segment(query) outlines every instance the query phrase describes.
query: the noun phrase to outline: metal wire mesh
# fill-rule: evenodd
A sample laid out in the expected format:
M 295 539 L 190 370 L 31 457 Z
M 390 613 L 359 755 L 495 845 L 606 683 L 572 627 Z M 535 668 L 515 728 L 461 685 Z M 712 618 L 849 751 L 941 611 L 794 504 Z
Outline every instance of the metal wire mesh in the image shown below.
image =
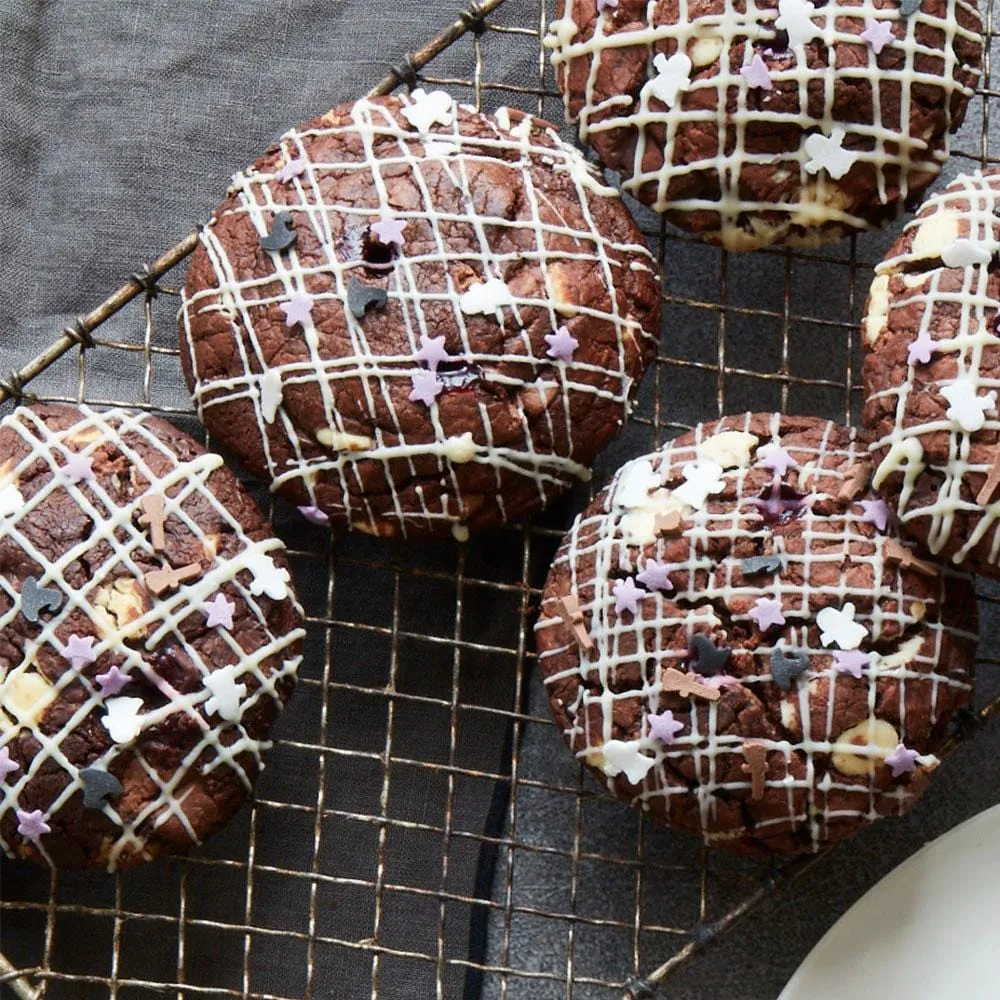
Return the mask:
M 786 866 L 720 861 L 608 801 L 560 747 L 535 676 L 529 629 L 540 585 L 561 531 L 586 497 L 581 492 L 523 529 L 508 529 L 468 545 L 396 546 L 360 537 L 337 541 L 271 504 L 272 517 L 289 546 L 308 615 L 309 639 L 300 690 L 291 704 L 255 801 L 229 829 L 192 857 L 124 875 L 58 875 L 6 864 L 1 912 L 7 925 L 0 979 L 21 998 L 274 997 L 599 997 L 642 996 L 809 861 Z M 748 408 L 799 411 L 850 420 L 858 406 L 856 326 L 871 272 L 889 236 L 860 237 L 820 252 L 767 251 L 736 257 L 666 232 L 654 215 L 633 205 L 662 262 L 666 311 L 662 353 L 644 386 L 633 425 L 605 456 L 595 482 L 627 456 L 648 450 L 698 420 Z M 138 274 L 110 301 L 60 337 L 46 355 L 0 383 L 0 398 L 16 395 L 30 379 L 39 396 L 152 409 L 195 431 L 180 375 L 176 341 L 176 265 L 194 245 L 190 239 Z M 405 82 L 445 87 L 484 110 L 514 103 L 555 122 L 563 113 L 541 41 L 552 4 L 542 0 L 489 0 L 391 72 L 381 89 Z M 992 3 L 985 74 L 948 171 L 990 162 Z M 131 396 L 106 399 L 104 376 L 114 368 L 135 372 Z M 542 954 L 522 946 L 531 939 L 558 943 Z M 433 73 L 418 71 L 434 55 Z

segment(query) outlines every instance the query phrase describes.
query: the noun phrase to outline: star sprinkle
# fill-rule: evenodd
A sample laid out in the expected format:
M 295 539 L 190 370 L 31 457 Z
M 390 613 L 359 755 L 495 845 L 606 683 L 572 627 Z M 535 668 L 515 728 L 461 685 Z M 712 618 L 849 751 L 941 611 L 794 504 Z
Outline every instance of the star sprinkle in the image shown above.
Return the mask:
M 625 609 L 634 615 L 638 614 L 638 600 L 645 596 L 645 592 L 637 587 L 633 579 L 629 577 L 625 579 L 617 581 L 613 588 L 613 594 L 615 598 L 615 612 L 620 615 Z
M 754 606 L 748 613 L 750 618 L 754 620 L 761 632 L 765 632 L 771 627 L 777 625 L 784 625 L 785 621 L 780 600 L 761 597 L 757 599 Z
M 444 386 L 433 371 L 418 371 L 411 375 L 412 388 L 408 398 L 412 401 L 420 402 L 429 407 L 431 406 L 435 399 L 441 392 Z
M 916 761 L 919 756 L 918 752 L 907 748 L 900 742 L 891 753 L 885 757 L 884 762 L 891 770 L 893 777 L 899 777 L 903 774 L 913 772 L 916 766 Z
M 703 460 L 697 463 L 687 463 L 681 471 L 686 482 L 673 491 L 675 497 L 696 509 L 701 509 L 705 504 L 709 495 L 721 493 L 725 487 L 724 481 L 720 478 L 723 471 L 721 466 L 710 460 Z
M 969 376 L 960 376 L 950 384 L 941 387 L 940 392 L 950 404 L 945 415 L 968 433 L 980 430 L 985 424 L 987 411 L 995 409 L 997 396 L 996 390 L 991 390 L 984 396 L 978 396 L 976 382 Z
M 989 249 L 974 241 L 967 238 L 957 238 L 943 247 L 941 251 L 942 262 L 948 267 L 963 267 L 989 264 L 993 256 Z
M 908 364 L 912 366 L 918 364 L 925 364 L 929 362 L 935 349 L 935 342 L 927 331 L 921 331 L 917 338 L 908 346 Z
M 870 655 L 859 650 L 839 651 L 833 652 L 834 666 L 838 673 L 848 674 L 856 679 L 862 679 L 862 669 L 870 663 Z
M 76 484 L 82 481 L 93 481 L 95 478 L 92 467 L 92 460 L 89 456 L 72 451 L 67 457 L 65 462 L 59 470 L 61 475 L 72 484 Z
M 300 514 L 308 521 L 313 524 L 320 526 L 325 526 L 329 524 L 329 517 L 325 512 L 315 505 L 307 505 L 297 507 Z
M 232 664 L 214 671 L 204 679 L 204 687 L 209 691 L 211 696 L 205 703 L 205 709 L 208 714 L 216 714 L 225 721 L 238 722 L 242 714 L 239 701 L 247 695 L 247 688 L 245 684 L 236 682 L 236 665 Z
M 769 469 L 781 477 L 785 476 L 789 469 L 798 469 L 799 465 L 786 449 L 775 443 L 769 443 L 758 448 L 757 454 L 758 460 L 756 466 Z
M 767 64 L 759 54 L 755 53 L 750 63 L 740 69 L 740 74 L 751 89 L 761 89 L 769 91 L 773 89 L 773 85 Z
M 884 47 L 893 41 L 893 34 L 890 22 L 885 20 L 878 20 L 870 17 L 865 20 L 866 27 L 864 31 L 860 33 L 859 37 L 868 43 L 876 55 L 880 54 Z
M 96 660 L 96 656 L 92 648 L 96 639 L 90 636 L 82 638 L 73 633 L 64 645 L 59 646 L 59 651 L 63 658 L 69 661 L 74 669 L 78 670 Z
M 855 621 L 855 605 L 847 601 L 841 610 L 829 606 L 820 610 L 816 617 L 816 622 L 821 631 L 820 639 L 824 648 L 835 643 L 843 650 L 855 650 L 868 634 L 867 628 Z
M 657 54 L 653 61 L 654 68 L 657 72 L 657 76 L 650 80 L 647 85 L 649 92 L 669 108 L 673 108 L 678 100 L 679 94 L 689 88 L 692 60 L 683 52 L 677 52 L 668 59 L 664 53 Z
M 568 363 L 572 360 L 575 351 L 579 345 L 578 340 L 572 336 L 566 326 L 562 325 L 553 333 L 544 335 L 544 339 L 548 345 L 546 353 L 549 357 Z
M 454 120 L 454 101 L 448 93 L 442 90 L 427 92 L 422 88 L 417 88 L 410 93 L 411 104 L 401 108 L 400 112 L 412 126 L 422 133 L 428 132 L 432 125 L 451 126 Z
M 289 329 L 297 325 L 304 327 L 311 322 L 311 313 L 314 301 L 310 295 L 303 293 L 297 293 L 287 303 L 282 303 L 278 306 L 285 316 L 285 325 Z
M 889 508 L 883 499 L 879 498 L 874 500 L 861 500 L 860 504 L 863 510 L 861 521 L 873 524 L 879 532 L 886 532 L 889 520 Z
M 129 674 L 122 672 L 117 665 L 112 665 L 107 672 L 96 675 L 96 680 L 99 686 L 99 692 L 102 697 L 106 698 L 118 695 L 131 680 Z
M 449 361 L 451 357 L 444 346 L 445 336 L 433 337 L 428 337 L 424 334 L 420 334 L 420 348 L 415 354 L 415 359 L 424 362 L 433 373 L 441 363 Z
M 728 663 L 732 654 L 732 650 L 725 647 L 717 647 L 709 637 L 698 633 L 692 637 L 689 655 L 693 658 L 691 666 L 696 673 L 704 677 L 712 676 L 722 671 Z
M 256 551 L 249 554 L 245 560 L 245 566 L 251 573 L 253 577 L 250 586 L 251 593 L 255 596 L 265 595 L 273 600 L 284 600 L 288 595 L 289 571 L 283 567 L 279 568 L 272 557 L 262 552 Z
M 672 711 L 666 710 L 656 715 L 648 716 L 649 736 L 658 740 L 666 745 L 675 744 L 675 737 L 684 727 L 684 723 L 675 719 Z
M 6 782 L 7 777 L 20 769 L 20 765 L 11 759 L 9 748 L 5 746 L 0 748 L 0 783 Z
M 17 808 L 16 815 L 18 824 L 17 831 L 20 835 L 29 840 L 38 841 L 42 836 L 51 832 L 50 826 L 46 823 L 44 814 L 41 810 L 25 811 Z
M 630 784 L 637 785 L 641 783 L 655 763 L 655 759 L 642 753 L 638 742 L 632 741 L 627 742 L 613 739 L 604 743 L 601 749 L 604 760 L 602 768 L 605 774 L 611 778 L 623 773 Z
M 83 784 L 83 804 L 85 809 L 94 810 L 99 810 L 103 809 L 108 798 L 118 798 L 122 795 L 123 789 L 117 778 L 102 768 L 91 767 L 80 771 L 79 776 Z
M 233 627 L 233 616 L 235 609 L 235 603 L 227 599 L 223 593 L 219 591 L 211 601 L 207 601 L 202 605 L 206 616 L 205 624 L 207 628 L 222 627 L 231 631 Z
M 805 139 L 804 148 L 809 157 L 804 167 L 808 174 L 816 174 L 825 169 L 832 179 L 840 179 L 849 171 L 858 158 L 859 153 L 844 149 L 842 144 L 846 136 L 846 130 L 838 125 L 833 127 L 829 137 L 816 132 Z
M 462 312 L 469 315 L 485 315 L 496 314 L 504 306 L 512 306 L 514 301 L 509 289 L 502 279 L 494 277 L 482 282 L 474 282 L 460 298 L 460 307 Z
M 404 245 L 403 231 L 407 224 L 406 222 L 389 216 L 383 216 L 369 227 L 377 242 L 385 246 L 393 245 L 401 251 Z
M 126 744 L 132 742 L 138 735 L 142 728 L 142 717 L 139 713 L 143 706 L 142 698 L 127 697 L 111 698 L 106 702 L 107 714 L 101 719 L 102 723 L 114 742 L 120 744 Z
M 277 173 L 276 178 L 281 183 L 286 183 L 303 175 L 306 169 L 306 162 L 304 158 L 290 159 Z
M 779 16 L 775 21 L 775 27 L 787 33 L 790 48 L 807 43 L 820 33 L 820 28 L 810 19 L 815 12 L 814 6 L 807 0 L 779 0 Z
M 674 587 L 668 575 L 669 566 L 654 559 L 646 559 L 643 570 L 636 575 L 636 580 L 650 591 L 658 590 L 666 592 L 674 591 Z
M 782 640 L 772 652 L 770 658 L 770 667 L 772 679 L 782 690 L 791 691 L 792 681 L 807 670 L 809 665 L 808 655 L 801 651 L 786 651 Z

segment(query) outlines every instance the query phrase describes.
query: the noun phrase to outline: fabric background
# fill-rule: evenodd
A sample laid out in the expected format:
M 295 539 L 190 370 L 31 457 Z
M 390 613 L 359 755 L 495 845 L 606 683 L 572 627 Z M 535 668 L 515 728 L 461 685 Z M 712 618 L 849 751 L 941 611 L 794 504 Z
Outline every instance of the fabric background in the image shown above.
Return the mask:
M 287 127 L 369 88 L 404 51 L 414 48 L 460 11 L 459 0 L 244 0 L 238 3 L 178 3 L 173 0 L 0 1 L 0 371 L 20 365 L 139 266 L 187 233 L 220 199 L 227 180 Z M 765 1000 L 775 995 L 825 929 L 874 881 L 925 841 L 999 798 L 1000 738 L 995 726 L 952 756 L 913 817 L 868 832 L 837 851 L 674 980 L 665 994 L 680 1000 L 725 996 L 730 1000 Z M 404 552 L 351 541 L 337 574 L 343 614 L 375 620 L 386 612 L 386 581 L 351 557 L 454 568 L 455 551 L 426 547 Z M 567 962 L 566 925 L 518 917 L 509 926 L 510 961 L 523 969 L 564 969 Z M 519 864 L 512 887 L 517 904 L 542 910 L 567 906 L 567 864 L 529 854 Z M 572 804 L 524 795 L 518 815 L 518 837 L 529 844 L 571 844 Z M 581 977 L 620 979 L 632 947 L 620 935 L 580 926 L 574 962 Z M 521 749 L 521 777 L 574 784 L 578 774 L 550 727 L 529 728 Z M 388 842 L 392 878 L 435 887 L 440 881 L 439 846 L 426 847 L 415 834 Z M 86 390 L 95 398 L 140 400 L 141 365 L 95 353 Z M 504 959 L 502 907 L 452 918 L 448 945 L 461 955 L 471 932 L 491 962 Z M 669 289 L 694 294 L 718 281 L 718 253 L 681 245 L 670 257 Z M 336 661 L 341 678 L 383 681 L 387 653 L 373 637 L 340 636 Z M 447 637 L 454 628 L 454 596 L 417 588 L 401 597 L 414 630 Z M 290 749 L 279 748 L 261 794 L 289 802 L 308 801 L 315 776 Z M 359 811 L 372 809 L 379 774 L 346 757 L 335 771 L 328 800 Z M 744 259 L 730 263 L 730 294 L 753 304 L 781 296 L 781 269 Z M 636 819 L 626 809 L 603 803 L 583 850 L 616 852 L 635 840 Z M 464 627 L 476 641 L 511 644 L 509 610 L 485 595 L 467 601 Z M 316 972 L 315 996 L 350 1000 L 370 993 L 370 958 L 364 966 L 332 963 Z M 511 706 L 511 660 L 483 658 L 462 680 L 483 703 Z M 491 887 L 482 856 L 456 845 L 449 888 L 504 902 L 503 877 Z M 127 907 L 169 907 L 178 868 L 155 866 L 127 878 Z M 230 987 L 222 970 L 242 959 L 240 948 L 191 945 L 187 959 L 188 981 Z M 416 691 L 450 690 L 452 659 L 421 646 L 402 658 Z M 671 418 L 684 422 L 714 415 L 714 383 L 693 378 L 670 385 Z M 344 696 L 330 710 L 348 715 L 359 747 L 379 751 L 385 705 Z M 420 774 L 400 773 L 394 787 L 400 816 L 433 817 L 442 790 Z M 579 900 L 594 897 L 611 913 L 631 899 L 630 873 L 611 869 L 581 874 Z M 429 710 L 406 716 L 399 754 L 435 754 L 448 719 Z M 297 995 L 303 957 L 297 947 L 276 945 L 264 964 L 270 979 L 250 987 Z M 80 963 L 106 961 L 109 940 L 85 920 L 65 918 L 58 929 Z M 492 77 L 529 84 L 537 72 L 537 55 L 487 39 L 493 47 Z M 346 829 L 329 837 L 337 868 L 369 874 L 374 841 Z M 43 922 L 6 919 L 3 948 L 16 964 L 37 961 Z M 484 782 L 457 801 L 457 822 L 477 831 L 498 820 L 491 787 Z M 503 770 L 505 727 L 497 722 L 475 732 L 467 757 L 484 770 Z M 288 866 L 309 865 L 297 839 L 312 835 L 289 814 L 287 825 L 266 827 L 276 838 L 262 845 Z M 383 997 L 433 996 L 433 975 L 385 966 Z M 7 862 L 2 868 L 5 898 L 47 897 L 47 876 Z M 223 919 L 230 886 L 207 875 L 188 894 L 193 910 Z M 61 898 L 111 906 L 107 880 L 99 875 L 60 879 Z M 257 904 L 301 927 L 300 902 L 286 885 L 262 884 Z M 390 916 L 401 943 L 426 949 L 418 934 L 437 911 L 413 904 Z M 314 701 L 300 695 L 278 733 L 297 740 L 319 728 Z M 655 830 L 646 838 L 646 851 L 696 868 L 689 842 Z M 155 978 L 172 974 L 155 938 L 145 939 L 130 974 Z M 68 361 L 46 372 L 35 387 L 53 395 L 75 395 L 79 371 Z M 503 537 L 483 541 L 468 557 L 487 569 L 511 563 Z M 565 995 L 565 985 L 516 979 L 506 995 L 531 1000 Z M 840 308 L 827 277 L 819 269 L 798 286 L 795 293 Z M 214 856 L 239 858 L 245 850 L 245 820 L 209 846 Z M 683 903 L 691 880 L 661 878 L 648 883 L 666 907 Z M 326 587 L 323 564 L 302 564 L 299 579 L 307 604 Z M 159 373 L 159 401 L 183 408 L 186 397 L 175 370 Z M 638 427 L 608 453 L 603 469 L 649 446 Z M 768 352 L 774 331 L 750 325 L 740 348 L 750 357 Z M 119 316 L 101 332 L 135 342 L 141 313 Z M 339 894 L 339 920 L 368 919 L 368 901 Z M 316 545 L 317 541 L 279 510 L 277 526 L 294 545 Z M 447 996 L 474 995 L 480 983 L 450 969 Z M 729 408 L 773 406 L 776 400 L 734 390 Z M 447 55 L 433 69 L 468 76 L 467 46 L 461 59 Z M 734 902 L 746 891 L 737 866 L 722 858 Z M 528 684 L 528 715 L 548 712 L 535 677 Z M 674 314 L 664 324 L 670 336 L 698 336 Z M 890 235 L 868 240 L 863 250 L 876 259 Z M 825 413 L 834 403 L 801 399 L 801 409 Z M 526 0 L 509 0 L 502 18 L 511 23 Z M 581 983 L 573 997 L 610 996 Z M 498 980 L 487 978 L 482 995 L 499 996 Z M 655 945 L 649 945 L 642 972 L 657 964 Z M 562 504 L 551 523 L 565 523 L 571 506 Z M 979 121 L 973 113 L 964 134 L 977 136 Z M 92 995 L 51 988 L 49 997 Z M 995 641 L 995 623 L 988 623 L 986 649 Z M 311 671 L 321 669 L 322 653 L 314 650 Z M 544 550 L 532 577 L 544 572 Z M 985 676 L 984 694 L 997 686 Z

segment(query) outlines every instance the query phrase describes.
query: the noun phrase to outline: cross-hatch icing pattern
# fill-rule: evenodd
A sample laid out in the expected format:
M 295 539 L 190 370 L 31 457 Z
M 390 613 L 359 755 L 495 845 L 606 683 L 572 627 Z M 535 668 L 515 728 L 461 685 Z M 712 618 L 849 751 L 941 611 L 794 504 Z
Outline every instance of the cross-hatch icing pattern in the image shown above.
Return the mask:
M 918 528 L 931 552 L 952 551 L 952 560 L 995 573 L 1000 565 L 1000 497 L 995 478 L 1000 415 L 996 404 L 999 387 L 1000 338 L 996 332 L 1000 309 L 1000 281 L 994 268 L 1000 244 L 1000 172 L 978 172 L 960 177 L 924 204 L 918 217 L 907 225 L 900 245 L 878 266 L 865 322 L 867 349 L 884 352 L 887 332 L 894 336 L 901 321 L 915 332 L 906 374 L 887 387 L 873 384 L 872 358 L 866 366 L 867 410 L 892 413 L 890 429 L 873 442 L 873 450 L 882 457 L 874 480 L 877 488 L 894 473 L 902 473 L 902 484 L 893 485 L 891 500 L 903 522 L 927 521 Z M 936 391 L 948 404 L 935 419 L 926 419 L 928 396 Z M 965 537 L 956 537 L 956 516 L 969 525 Z M 982 491 L 994 472 L 994 490 Z M 941 435 L 946 435 L 947 448 L 940 447 Z M 946 256 L 954 266 L 942 266 Z
M 293 494 L 299 504 L 320 507 L 342 524 L 380 533 L 432 528 L 442 522 L 462 538 L 467 515 L 462 488 L 470 462 L 491 470 L 493 483 L 488 500 L 505 520 L 503 488 L 506 479 L 527 479 L 540 507 L 578 478 L 588 478 L 587 464 L 601 443 L 574 437 L 569 408 L 603 406 L 610 430 L 625 420 L 641 361 L 655 350 L 659 331 L 644 329 L 619 288 L 630 273 L 646 272 L 654 289 L 654 261 L 634 228 L 635 242 L 617 240 L 594 222 L 594 201 L 618 196 L 600 183 L 580 153 L 529 117 L 514 125 L 504 109 L 491 120 L 448 101 L 450 123 L 419 134 L 402 115 L 415 106 L 411 99 L 362 100 L 282 137 L 279 153 L 236 176 L 225 218 L 242 214 L 257 234 L 265 234 L 277 212 L 291 212 L 300 240 L 287 252 L 247 270 L 220 235 L 218 214 L 200 235 L 214 274 L 214 287 L 187 288 L 182 319 L 197 408 L 210 428 L 216 408 L 242 398 L 251 402 L 273 487 Z M 372 314 L 352 315 L 347 287 L 366 275 L 364 259 L 345 250 L 343 235 L 351 220 L 367 228 L 387 218 L 403 223 L 403 244 L 370 278 L 389 293 L 384 313 L 399 318 L 395 349 L 370 336 Z M 491 390 L 492 398 L 476 390 L 475 408 L 465 407 L 462 427 L 444 414 L 442 378 L 421 359 L 423 343 L 448 333 L 452 361 Z M 284 336 L 301 344 L 293 359 L 277 364 L 263 346 L 259 328 L 274 321 L 280 307 L 307 292 L 312 296 L 312 317 Z M 200 331 L 220 310 L 230 319 L 232 360 L 224 373 L 204 373 L 196 342 Z M 553 359 L 542 336 L 525 332 L 527 320 L 551 334 L 566 324 L 583 340 L 603 330 L 604 349 L 589 356 L 581 349 L 571 360 Z M 521 206 L 515 217 L 492 213 L 475 178 L 486 168 L 501 171 Z M 510 396 L 512 433 L 498 441 L 487 403 L 499 393 Z M 579 302 L 565 277 L 585 265 L 605 302 Z M 390 500 L 379 507 L 365 493 L 373 462 L 389 488 Z M 320 400 L 306 427 L 288 397 L 308 390 Z M 417 193 L 419 203 L 400 206 L 392 196 L 401 174 Z M 503 336 L 470 336 L 476 313 L 486 314 Z M 341 385 L 355 386 L 349 427 L 335 399 Z M 570 225 L 559 210 L 547 177 L 552 177 L 579 222 Z M 400 478 L 424 484 L 401 500 L 396 485 Z M 293 161 L 302 169 L 285 184 L 279 177 L 281 164 Z M 333 163 L 315 154 L 330 148 L 353 151 Z M 262 384 L 266 377 L 276 406 L 265 412 Z M 499 287 L 502 303 L 479 307 Z M 305 264 L 300 251 L 307 231 L 311 255 Z M 283 460 L 275 460 L 273 441 L 281 436 Z M 313 322 L 331 304 L 336 315 Z M 505 287 L 508 273 L 520 283 Z M 461 208 L 441 208 L 442 199 Z
M 548 39 L 570 116 L 579 122 L 581 139 L 592 143 L 605 160 L 624 173 L 623 187 L 686 227 L 708 213 L 695 227 L 735 250 L 785 239 L 814 242 L 852 228 L 872 228 L 864 209 L 899 203 L 936 175 L 948 154 L 947 134 L 957 122 L 952 113 L 971 97 L 980 68 L 960 62 L 955 43 L 972 52 L 982 49 L 978 10 L 964 0 L 926 0 L 916 13 L 906 18 L 894 7 L 876 7 L 868 0 L 841 0 L 814 6 L 809 0 L 688 2 L 632 1 L 597 15 L 594 0 L 562 0 L 563 17 L 551 23 Z M 689 80 L 669 108 L 658 95 L 664 54 L 686 52 L 693 64 Z M 840 124 L 846 129 L 845 149 L 834 170 L 821 169 L 803 140 L 829 141 Z M 893 30 L 894 39 L 877 52 L 861 35 L 871 18 Z M 933 125 L 912 91 L 917 87 L 941 114 Z M 831 179 L 851 169 L 851 191 Z M 792 141 L 774 145 L 774 135 L 783 128 Z M 777 27 L 789 33 L 789 48 L 783 52 Z M 867 101 L 871 106 L 871 121 L 861 112 Z
M 100 841 L 100 861 L 110 869 L 155 854 L 156 831 L 169 821 L 194 844 L 201 839 L 185 812 L 184 801 L 194 787 L 213 776 L 250 790 L 267 744 L 249 734 L 281 704 L 298 667 L 301 627 L 275 635 L 267 609 L 254 595 L 254 565 L 269 572 L 283 547 L 277 539 L 254 540 L 215 493 L 209 481 L 223 465 L 221 457 L 203 451 L 182 462 L 144 414 L 48 407 L 45 414 L 23 406 L 0 424 L 25 454 L 16 462 L 7 454 L 0 478 L 8 489 L 26 488 L 20 505 L 0 518 L 0 539 L 11 567 L 33 564 L 40 583 L 61 593 L 62 605 L 56 613 L 43 613 L 38 624 L 24 626 L 18 580 L 0 575 L 5 611 L 0 617 L 0 633 L 22 637 L 23 655 L 0 676 L 0 752 L 11 754 L 20 767 L 6 776 L 0 808 L 0 846 L 10 854 L 27 853 L 28 842 L 10 836 L 21 796 L 31 787 L 33 796 L 55 794 L 44 803 L 43 815 L 49 819 L 80 807 L 85 769 L 112 770 L 133 790 L 125 816 L 112 798 L 100 810 L 107 822 Z M 119 457 L 110 473 L 119 492 L 125 480 L 161 494 L 174 537 L 202 548 L 207 565 L 197 578 L 160 597 L 142 594 L 143 567 L 159 559 L 146 528 L 140 526 L 142 492 L 128 488 L 129 501 L 121 505 L 101 477 L 74 482 L 60 471 L 72 455 L 111 446 Z M 91 528 L 49 559 L 35 544 L 39 516 L 60 492 L 68 495 Z M 237 636 L 222 627 L 209 634 L 202 626 L 205 602 L 224 587 L 242 605 L 243 635 L 253 636 L 254 646 L 244 649 Z M 246 685 L 239 707 L 227 702 L 227 724 L 211 714 L 209 677 L 228 660 L 232 678 Z M 178 691 L 156 668 L 155 657 L 166 649 L 204 680 Z M 108 658 L 142 690 L 143 698 L 106 696 Z M 153 760 L 173 732 L 190 744 L 175 769 L 162 774 Z M 214 556 L 196 519 L 210 513 L 217 533 L 233 537 L 229 557 Z M 93 560 L 86 586 L 75 589 L 63 575 Z M 71 667 L 61 650 L 90 644 L 93 654 Z M 128 607 L 103 606 L 101 594 L 140 594 Z M 65 429 L 50 428 L 43 417 L 59 412 L 80 418 Z M 65 664 L 58 678 L 37 666 L 41 657 Z M 53 863 L 44 837 L 31 841 L 43 860 Z M 95 728 L 112 738 L 104 751 L 91 734 Z M 281 600 L 294 602 L 291 592 L 282 585 Z M 56 728 L 54 705 L 66 719 Z M 53 782 L 53 764 L 62 777 Z M 116 743 L 111 731 L 126 739 Z
M 556 715 L 569 723 L 564 735 L 578 758 L 605 774 L 608 788 L 671 821 L 700 830 L 707 843 L 780 842 L 782 849 L 813 849 L 882 814 L 905 811 L 919 787 L 891 781 L 882 761 L 900 744 L 917 744 L 923 774 L 938 763 L 931 754 L 951 714 L 969 699 L 973 636 L 943 603 L 947 585 L 956 600 L 971 600 L 970 578 L 943 568 L 941 577 L 919 579 L 890 562 L 885 549 L 895 536 L 875 530 L 860 503 L 865 484 L 851 501 L 836 498 L 868 455 L 846 430 L 815 419 L 810 433 L 782 433 L 782 418 L 748 417 L 723 421 L 724 433 L 754 431 L 754 456 L 720 445 L 727 434 L 699 427 L 691 444 L 667 445 L 660 453 L 626 464 L 603 493 L 573 524 L 553 564 L 536 629 L 541 667 Z M 724 491 L 697 507 L 682 505 L 682 535 L 627 541 L 623 521 L 635 513 L 634 469 L 652 464 L 657 482 L 677 485 L 687 464 L 715 460 L 724 465 Z M 651 557 L 669 566 L 673 591 L 651 590 L 638 600 L 639 614 L 616 612 L 615 586 Z M 782 481 L 805 494 L 796 519 L 782 526 L 769 525 L 759 514 L 760 485 Z M 732 653 L 719 676 L 704 677 L 693 674 L 693 638 L 700 633 Z M 622 787 L 623 768 L 604 759 L 602 746 L 612 740 L 625 743 L 649 765 L 645 777 Z M 742 769 L 746 742 L 763 744 L 771 761 L 762 803 L 753 800 L 753 776 Z M 575 594 L 594 649 L 580 649 L 559 614 L 558 595 Z M 763 467 L 755 446 L 782 443 L 799 467 L 783 477 Z M 786 622 L 762 632 L 752 619 L 760 597 L 779 602 Z M 651 735 L 651 718 L 667 709 L 686 724 L 667 744 Z M 857 680 L 837 666 L 835 639 L 866 654 Z M 772 681 L 772 657 L 802 658 L 806 670 L 792 670 L 787 694 Z M 676 697 L 678 673 L 722 690 L 722 697 Z M 762 551 L 780 556 L 781 570 L 742 572 L 743 558 Z M 677 508 L 673 490 L 650 482 L 651 501 L 662 508 Z M 825 627 L 834 631 L 821 639 L 817 613 L 831 608 Z M 859 643 L 849 620 L 852 615 L 865 634 Z

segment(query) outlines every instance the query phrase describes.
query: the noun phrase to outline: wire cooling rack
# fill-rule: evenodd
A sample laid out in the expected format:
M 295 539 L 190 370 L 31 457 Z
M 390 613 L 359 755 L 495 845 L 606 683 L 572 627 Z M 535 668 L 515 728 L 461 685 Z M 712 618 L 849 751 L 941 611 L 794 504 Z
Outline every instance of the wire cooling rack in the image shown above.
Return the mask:
M 225 832 L 187 860 L 158 863 L 133 873 L 56 875 L 11 862 L 3 866 L 1 982 L 21 1000 L 229 997 L 336 1000 L 440 997 L 589 998 L 653 997 L 677 969 L 819 857 L 782 865 L 719 859 L 607 799 L 565 752 L 546 712 L 529 637 L 539 589 L 562 530 L 588 497 L 582 489 L 524 529 L 509 528 L 471 543 L 399 545 L 354 536 L 337 542 L 270 502 L 272 518 L 290 549 L 310 631 L 300 688 L 287 711 L 255 800 Z M 595 484 L 625 458 L 648 450 L 701 419 L 749 408 L 800 411 L 849 421 L 857 413 L 857 322 L 872 271 L 892 235 L 856 238 L 817 252 L 764 251 L 736 257 L 666 231 L 654 215 L 632 205 L 663 266 L 665 314 L 662 353 L 642 388 L 637 416 L 603 458 Z M 58 337 L 47 352 L 0 381 L 0 401 L 9 406 L 30 387 L 42 397 L 151 409 L 198 433 L 182 385 L 176 343 L 178 266 L 196 243 L 193 235 L 131 277 L 117 293 Z M 486 111 L 509 103 L 561 122 L 562 109 L 542 42 L 551 4 L 542 0 L 485 0 L 388 73 L 372 93 L 420 84 L 444 87 Z M 947 171 L 998 162 L 990 151 L 992 0 L 985 72 Z M 46 391 L 46 375 L 75 366 L 75 392 Z M 132 392 L 107 399 L 108 373 L 125 371 Z M 980 722 L 995 712 L 994 701 L 980 708 Z

